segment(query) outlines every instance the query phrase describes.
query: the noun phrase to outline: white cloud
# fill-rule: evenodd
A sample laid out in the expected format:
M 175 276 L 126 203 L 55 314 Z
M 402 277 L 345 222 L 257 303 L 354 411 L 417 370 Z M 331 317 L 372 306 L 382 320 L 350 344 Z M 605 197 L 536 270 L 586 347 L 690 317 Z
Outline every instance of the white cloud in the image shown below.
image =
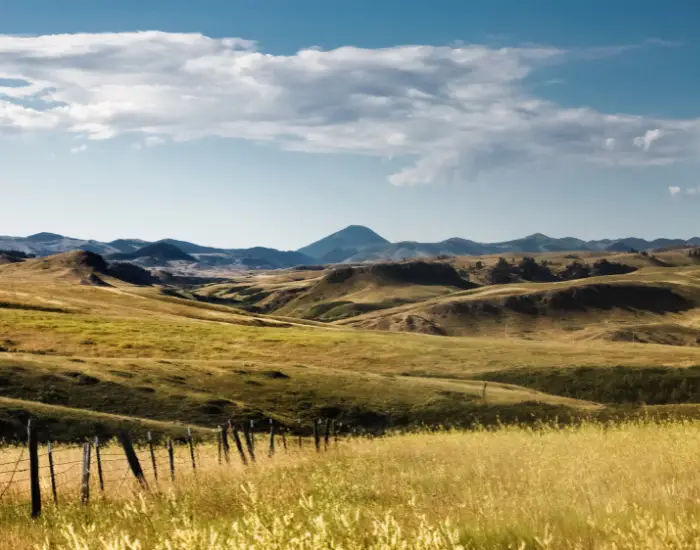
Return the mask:
M 668 189 L 672 197 L 684 195 L 689 196 L 700 196 L 700 185 L 694 187 L 688 187 L 682 188 L 679 186 L 669 186 Z
M 651 130 L 647 130 L 644 135 L 635 137 L 633 141 L 634 145 L 641 148 L 645 151 L 649 151 L 651 144 L 661 138 L 664 134 L 659 128 Z
M 70 149 L 70 152 L 74 154 L 85 152 L 88 148 L 86 144 L 81 144 Z
M 254 42 L 234 38 L 216 39 L 197 34 L 151 33 L 70 34 L 28 37 L 0 35 L 0 78 L 22 81 L 27 85 L 0 88 L 0 133 L 52 131 L 76 134 L 94 140 L 132 134 L 141 147 L 213 136 L 272 142 L 289 150 L 350 153 L 405 159 L 406 165 L 389 179 L 398 185 L 460 180 L 493 167 L 532 161 L 578 161 L 632 165 L 663 164 L 700 156 L 700 120 L 676 120 L 604 113 L 588 108 L 565 108 L 530 94 L 522 81 L 543 65 L 565 61 L 572 53 L 547 47 L 493 48 L 476 44 L 450 47 L 402 46 L 378 49 L 343 47 L 333 50 L 308 49 L 286 56 L 258 52 Z

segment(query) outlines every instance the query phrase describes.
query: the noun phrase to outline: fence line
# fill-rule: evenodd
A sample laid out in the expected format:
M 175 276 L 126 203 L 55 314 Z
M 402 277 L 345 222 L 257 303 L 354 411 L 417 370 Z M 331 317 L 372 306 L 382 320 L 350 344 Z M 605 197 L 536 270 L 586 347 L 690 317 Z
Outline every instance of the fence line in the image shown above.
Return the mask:
M 179 445 L 171 438 L 167 438 L 160 447 L 154 441 L 154 434 L 147 432 L 145 447 L 136 449 L 128 433 L 122 432 L 116 437 L 122 452 L 116 452 L 112 446 L 108 447 L 98 437 L 90 438 L 81 445 L 71 445 L 56 449 L 49 440 L 40 444 L 35 424 L 30 419 L 27 425 L 27 445 L 20 447 L 16 459 L 0 463 L 0 474 L 0 511 L 5 507 L 16 508 L 30 504 L 31 517 L 40 517 L 43 501 L 49 499 L 55 507 L 65 500 L 68 491 L 75 491 L 74 496 L 81 504 L 87 506 L 93 497 L 90 486 L 96 485 L 100 497 L 121 489 L 127 479 L 132 478 L 143 491 L 158 490 L 159 483 L 166 479 L 174 485 L 181 475 L 196 476 L 198 471 L 211 464 L 230 465 L 237 453 L 239 463 L 244 469 L 256 463 L 257 444 L 254 421 L 237 425 L 231 422 L 216 427 L 216 447 L 204 447 L 198 444 L 189 427 Z M 266 460 L 273 460 L 278 454 L 288 452 L 287 429 L 268 419 Z M 321 452 L 321 437 L 324 441 L 323 450 L 328 450 L 330 438 L 337 443 L 339 436 L 335 422 L 326 419 L 323 437 L 320 429 L 325 421 L 318 419 L 313 422 L 313 435 L 317 452 Z M 29 498 L 29 502 L 9 505 L 2 501 L 8 496 L 21 499 Z M 231 439 L 236 449 L 236 454 L 231 455 Z M 298 433 L 299 449 L 302 449 L 302 435 Z M 266 445 L 263 432 L 262 451 Z

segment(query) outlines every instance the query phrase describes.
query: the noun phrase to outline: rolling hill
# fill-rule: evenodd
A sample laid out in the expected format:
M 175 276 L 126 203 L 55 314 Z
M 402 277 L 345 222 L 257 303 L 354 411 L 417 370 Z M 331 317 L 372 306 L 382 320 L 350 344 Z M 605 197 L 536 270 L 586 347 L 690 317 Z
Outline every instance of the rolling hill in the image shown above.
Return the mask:
M 246 308 L 253 311 L 325 321 L 331 321 L 351 317 L 365 312 L 423 300 L 436 296 L 476 286 L 462 278 L 452 266 L 440 263 L 417 261 L 391 264 L 381 263 L 362 266 L 332 268 L 325 271 L 314 270 L 308 271 L 295 270 L 292 274 L 284 274 L 237 281 L 232 283 L 219 283 L 203 287 L 195 292 L 196 296 Z
M 540 391 L 495 379 L 519 369 L 599 368 L 602 375 L 617 365 L 639 370 L 644 381 L 649 365 L 678 369 L 700 364 L 700 347 L 647 344 L 639 354 L 639 343 L 594 337 L 593 328 L 620 329 L 617 309 L 639 322 L 638 312 L 664 316 L 665 322 L 684 322 L 687 329 L 698 328 L 690 316 L 695 310 L 696 272 L 690 267 L 645 269 L 621 277 L 636 277 L 635 284 L 657 287 L 663 272 L 670 294 L 664 311 L 626 310 L 628 302 L 594 312 L 586 339 L 558 337 L 539 339 L 501 324 L 469 338 L 427 334 L 430 330 L 400 332 L 368 330 L 362 326 L 401 316 L 403 308 L 428 310 L 456 300 L 480 301 L 553 291 L 546 285 L 523 290 L 521 284 L 474 288 L 450 265 L 394 264 L 325 270 L 291 270 L 255 275 L 281 287 L 296 284 L 320 293 L 353 294 L 410 293 L 412 302 L 330 323 L 299 319 L 296 311 L 264 315 L 229 306 L 224 299 L 210 299 L 176 287 L 133 285 L 112 275 L 101 257 L 83 251 L 3 265 L 0 271 L 0 384 L 8 401 L 0 402 L 6 418 L 18 418 L 43 404 L 57 407 L 45 413 L 55 415 L 65 409 L 70 415 L 99 413 L 211 427 L 228 419 L 258 419 L 270 416 L 289 426 L 307 426 L 314 417 L 330 416 L 351 424 L 369 427 L 441 422 L 460 424 L 518 417 L 537 418 L 596 413 L 604 408 L 593 399 L 579 399 Z M 563 321 L 550 314 L 551 297 L 542 300 L 540 317 L 553 326 Z M 672 403 L 672 387 L 657 399 L 660 404 Z M 531 313 L 511 312 L 504 303 L 499 307 L 532 323 Z M 300 302 L 296 306 L 305 312 L 313 304 Z M 0 424 L 11 433 L 18 423 Z M 602 325 L 604 312 L 616 314 Z M 492 376 L 485 392 L 483 377 Z M 577 322 L 586 321 L 587 310 Z M 585 285 L 603 283 L 586 280 Z

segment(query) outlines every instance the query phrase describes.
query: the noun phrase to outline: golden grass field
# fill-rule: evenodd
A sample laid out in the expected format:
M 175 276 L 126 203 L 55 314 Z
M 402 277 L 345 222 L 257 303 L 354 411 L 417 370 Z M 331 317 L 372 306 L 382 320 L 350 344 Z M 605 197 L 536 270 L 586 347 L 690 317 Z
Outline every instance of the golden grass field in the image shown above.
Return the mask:
M 700 549 L 700 348 L 694 339 L 700 327 L 700 271 L 680 253 L 670 252 L 663 256 L 620 255 L 620 259 L 641 268 L 632 274 L 558 283 L 518 283 L 466 289 L 442 285 L 401 284 L 363 274 L 340 288 L 312 270 L 245 274 L 229 283 L 192 288 L 138 287 L 93 271 L 80 252 L 0 266 L 0 431 L 11 440 L 24 438 L 27 416 L 35 419 L 44 453 L 46 440 L 61 440 L 59 506 L 52 506 L 45 469 L 42 476 L 45 510 L 38 520 L 28 519 L 26 471 L 6 472 L 24 451 L 7 443 L 0 449 L 0 548 L 100 550 L 335 549 L 690 549 Z M 272 418 L 279 425 L 308 435 L 311 422 L 321 417 L 338 419 L 348 427 L 380 433 L 395 426 L 443 425 L 448 430 L 345 439 L 326 453 L 315 453 L 308 440 L 301 451 L 292 443 L 269 460 L 262 451 L 255 465 L 243 468 L 233 450 L 231 465 L 219 466 L 212 440 L 216 424 Z M 90 506 L 78 504 L 79 440 L 97 435 L 104 439 L 124 428 L 140 439 L 148 429 L 161 437 L 182 438 L 188 425 L 202 442 L 196 477 L 188 466 L 186 448 L 179 447 L 176 484 L 169 483 L 163 446 L 157 447 L 160 481 L 156 485 L 145 449 L 139 451 L 152 491 L 138 491 L 115 444 L 104 448 L 108 482 L 103 496 L 93 483 Z M 637 306 L 583 307 L 564 314 L 543 307 L 533 314 L 508 307 L 508 298 L 533 300 L 588 288 L 602 289 L 615 299 L 631 287 L 652 297 Z M 294 285 L 308 293 L 285 307 L 272 307 Z M 460 258 L 448 261 L 481 281 L 474 259 Z M 564 255 L 550 255 L 552 263 L 569 261 Z M 428 334 L 435 325 L 449 335 Z
M 341 549 L 407 550 L 470 549 L 608 549 L 612 550 L 697 549 L 700 544 L 700 423 L 675 421 L 664 423 L 587 424 L 562 429 L 505 427 L 467 432 L 422 433 L 343 441 L 318 455 L 307 446 L 302 452 L 292 448 L 245 470 L 236 462 L 221 467 L 211 460 L 195 476 L 184 476 L 173 485 L 163 480 L 155 491 L 140 492 L 132 481 L 109 487 L 104 497 L 94 496 L 90 506 L 80 506 L 75 495 L 63 493 L 58 507 L 48 504 L 39 520 L 29 520 L 27 504 L 13 497 L 0 501 L 1 547 L 15 550 L 36 549 L 108 550 Z M 15 449 L 0 452 L 0 460 L 17 453 Z

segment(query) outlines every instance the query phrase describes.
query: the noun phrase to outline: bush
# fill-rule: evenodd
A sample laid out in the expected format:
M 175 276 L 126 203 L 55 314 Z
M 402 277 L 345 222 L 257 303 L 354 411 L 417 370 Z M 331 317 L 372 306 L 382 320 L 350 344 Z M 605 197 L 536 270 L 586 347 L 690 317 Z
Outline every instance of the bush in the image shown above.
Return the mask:
M 562 280 L 567 280 L 580 279 L 589 277 L 591 273 L 591 269 L 588 265 L 575 261 L 566 266 L 563 271 L 559 273 L 559 278 Z
M 545 260 L 539 264 L 531 257 L 524 257 L 517 266 L 517 271 L 521 278 L 529 281 L 538 282 L 548 282 L 556 280 L 556 278 L 547 265 Z
M 605 259 L 601 259 L 593 265 L 593 269 L 591 275 L 594 276 L 617 275 L 629 273 L 636 271 L 636 268 L 622 263 L 611 262 Z
M 500 257 L 496 265 L 491 268 L 489 272 L 489 281 L 493 284 L 506 284 L 512 282 L 515 269 L 515 267 L 502 257 Z

